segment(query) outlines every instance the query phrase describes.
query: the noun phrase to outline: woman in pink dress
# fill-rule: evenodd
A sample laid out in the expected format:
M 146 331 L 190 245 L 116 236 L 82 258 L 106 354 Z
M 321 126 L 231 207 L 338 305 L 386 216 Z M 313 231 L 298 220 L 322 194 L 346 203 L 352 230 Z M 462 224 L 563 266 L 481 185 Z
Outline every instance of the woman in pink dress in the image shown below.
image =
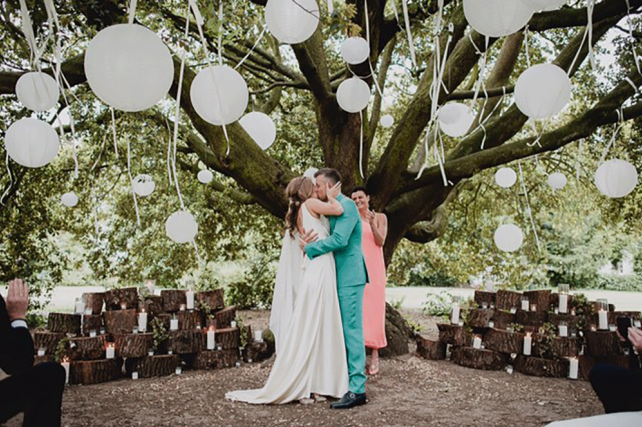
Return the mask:
M 372 354 L 369 373 L 374 376 L 379 370 L 379 357 L 378 350 L 387 346 L 385 330 L 385 321 L 386 303 L 385 299 L 386 269 L 384 260 L 383 249 L 387 233 L 387 217 L 381 213 L 376 213 L 369 209 L 369 198 L 364 187 L 358 187 L 353 190 L 351 197 L 359 210 L 363 226 L 362 237 L 362 246 L 370 282 L 365 286 L 363 311 L 364 315 L 363 324 L 365 345 L 372 350 Z

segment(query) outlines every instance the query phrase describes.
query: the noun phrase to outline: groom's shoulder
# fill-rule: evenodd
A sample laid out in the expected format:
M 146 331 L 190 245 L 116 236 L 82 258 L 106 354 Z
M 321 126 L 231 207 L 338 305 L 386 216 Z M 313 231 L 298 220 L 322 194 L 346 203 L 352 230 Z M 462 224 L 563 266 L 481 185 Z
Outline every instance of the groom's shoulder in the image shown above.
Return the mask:
M 350 198 L 346 197 L 343 197 L 340 201 L 341 204 L 344 208 L 344 215 L 348 210 L 352 211 L 356 211 L 357 210 L 355 202 Z

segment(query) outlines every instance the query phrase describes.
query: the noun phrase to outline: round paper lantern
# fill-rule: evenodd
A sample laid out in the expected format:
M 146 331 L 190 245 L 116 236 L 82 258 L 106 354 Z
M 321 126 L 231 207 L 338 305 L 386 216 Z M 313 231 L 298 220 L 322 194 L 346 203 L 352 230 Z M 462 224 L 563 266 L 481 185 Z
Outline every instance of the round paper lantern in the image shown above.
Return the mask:
M 551 188 L 555 190 L 558 190 L 564 188 L 567 183 L 567 179 L 566 177 L 563 173 L 557 172 L 550 174 L 548 178 L 548 183 Z
M 508 167 L 505 167 L 498 170 L 495 175 L 495 180 L 497 184 L 501 187 L 505 188 L 509 188 L 514 185 L 517 179 L 517 175 L 513 169 Z
M 192 215 L 186 211 L 177 211 L 168 217 L 166 224 L 166 233 L 169 238 L 177 243 L 186 243 L 192 241 L 198 232 L 198 224 Z
M 94 93 L 105 103 L 119 110 L 130 112 L 142 111 L 151 107 L 164 98 L 172 84 L 174 73 L 174 67 L 169 49 L 154 32 L 142 26 L 134 24 L 117 24 L 101 30 L 88 45 L 85 55 L 84 67 L 88 83 Z
M 454 137 L 461 137 L 467 133 L 475 120 L 475 115 L 465 104 L 449 104 L 458 110 L 459 113 L 455 122 L 449 124 L 441 121 L 439 122 L 441 130 L 447 135 Z M 448 113 L 449 119 L 456 115 L 456 113 Z
M 528 23 L 532 16 L 534 11 L 524 0 L 464 0 L 463 4 L 465 16 L 471 27 L 479 33 L 491 37 L 503 37 L 514 33 L 518 31 Z
M 302 43 L 313 35 L 317 28 L 320 20 L 320 12 L 316 0 L 269 0 L 265 8 L 265 17 L 267 26 L 274 37 L 282 43 L 293 44 Z
M 522 246 L 523 240 L 523 234 L 521 230 L 518 226 L 511 224 L 505 224 L 498 227 L 494 235 L 494 240 L 497 247 L 501 250 L 507 252 L 513 252 L 518 250 Z
M 521 74 L 516 83 L 514 93 L 516 105 L 526 116 L 537 119 L 547 118 L 559 113 L 565 106 L 569 102 L 571 94 L 571 82 L 565 71 L 556 65 L 552 64 L 539 64 L 529 68 Z
M 38 72 L 31 72 L 23 75 L 18 79 L 15 90 L 19 101 L 26 107 L 34 111 L 46 111 L 55 106 L 58 101 L 60 93 L 58 85 L 55 79 L 46 73 Z
M 133 179 L 133 189 L 136 194 L 142 197 L 146 197 L 153 193 L 155 187 L 155 183 L 150 175 L 144 174 L 140 174 Z
M 341 56 L 348 64 L 360 64 L 367 60 L 370 53 L 370 48 L 366 39 L 359 37 L 350 37 L 343 42 L 341 46 Z
M 265 150 L 271 146 L 275 140 L 276 136 L 276 127 L 272 119 L 266 114 L 259 112 L 252 112 L 247 114 L 240 119 L 240 124 L 243 128 L 258 145 L 264 150 Z
M 462 104 L 452 103 L 441 107 L 438 114 L 438 118 L 440 122 L 446 125 L 451 125 L 457 122 L 461 116 L 463 111 Z
M 624 197 L 631 193 L 637 184 L 638 176 L 637 170 L 633 165 L 626 161 L 618 159 L 615 159 L 604 162 L 597 170 L 595 176 L 595 183 L 599 191 L 606 196 L 612 198 L 619 198 Z
M 202 170 L 197 174 L 197 178 L 201 183 L 206 184 L 210 183 L 213 179 L 213 175 L 211 171 L 207 170 Z
M 17 163 L 23 166 L 28 167 L 35 168 L 44 166 L 51 162 L 58 152 L 59 148 L 59 139 L 57 134 L 53 128 L 48 124 L 34 118 L 24 118 L 10 125 L 6 133 L 5 147 L 10 157 Z
M 305 171 L 303 176 L 312 179 L 314 182 L 315 180 L 314 175 L 318 170 L 317 168 L 311 167 Z
M 380 122 L 381 126 L 385 128 L 389 128 L 393 126 L 394 122 L 394 118 L 390 115 L 385 115 L 381 117 Z
M 190 92 L 192 104 L 199 116 L 209 123 L 220 126 L 224 124 L 227 125 L 240 119 L 247 107 L 249 94 L 246 82 L 238 72 L 227 66 L 213 66 L 201 70 L 193 80 Z
M 370 99 L 370 89 L 364 81 L 357 77 L 353 77 L 343 81 L 339 86 L 337 90 L 337 101 L 342 109 L 350 113 L 356 113 L 366 108 Z
M 78 196 L 73 192 L 69 192 L 64 194 L 61 196 L 61 202 L 64 206 L 71 207 L 75 207 L 77 204 L 79 200 Z
M 558 9 L 567 3 L 567 0 L 524 0 L 527 5 L 532 8 L 533 11 L 550 11 Z

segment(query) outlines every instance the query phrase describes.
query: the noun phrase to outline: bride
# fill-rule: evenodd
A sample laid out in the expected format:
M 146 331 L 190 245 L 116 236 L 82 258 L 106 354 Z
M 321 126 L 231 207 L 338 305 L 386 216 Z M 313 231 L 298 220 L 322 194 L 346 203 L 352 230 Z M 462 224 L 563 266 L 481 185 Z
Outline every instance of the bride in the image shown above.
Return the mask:
M 348 372 L 343 332 L 337 294 L 336 269 L 333 253 L 329 253 L 311 260 L 304 256 L 300 281 L 291 279 L 296 295 L 291 316 L 284 327 L 284 321 L 275 321 L 282 327 L 275 336 L 278 348 L 274 365 L 267 381 L 262 389 L 228 392 L 225 398 L 255 404 L 282 404 L 297 400 L 308 403 L 312 395 L 322 400 L 319 396 L 342 397 L 348 390 Z M 340 191 L 340 183 L 328 189 L 328 203 L 316 198 L 315 184 L 309 178 L 299 177 L 292 180 L 285 189 L 289 202 L 289 208 L 286 217 L 286 231 L 291 239 L 298 233 L 314 230 L 322 240 L 330 234 L 328 215 L 340 216 L 344 210 L 336 198 Z M 275 302 L 279 308 L 284 306 L 276 299 L 279 295 L 275 291 Z M 285 294 L 293 295 L 286 290 Z

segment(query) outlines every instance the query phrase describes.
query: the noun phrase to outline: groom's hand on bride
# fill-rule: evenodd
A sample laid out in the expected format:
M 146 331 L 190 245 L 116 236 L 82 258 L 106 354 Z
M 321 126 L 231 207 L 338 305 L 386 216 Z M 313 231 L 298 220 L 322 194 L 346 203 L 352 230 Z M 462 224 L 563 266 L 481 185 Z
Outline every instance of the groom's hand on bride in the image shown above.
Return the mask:
M 341 182 L 337 182 L 334 186 L 331 186 L 330 183 L 326 183 L 327 187 L 327 194 L 329 198 L 336 199 L 341 192 Z
M 299 246 L 301 250 L 305 252 L 305 248 L 306 244 L 314 242 L 318 240 L 318 233 L 313 230 L 305 231 L 307 230 L 303 229 L 303 233 L 300 238 L 299 241 Z

